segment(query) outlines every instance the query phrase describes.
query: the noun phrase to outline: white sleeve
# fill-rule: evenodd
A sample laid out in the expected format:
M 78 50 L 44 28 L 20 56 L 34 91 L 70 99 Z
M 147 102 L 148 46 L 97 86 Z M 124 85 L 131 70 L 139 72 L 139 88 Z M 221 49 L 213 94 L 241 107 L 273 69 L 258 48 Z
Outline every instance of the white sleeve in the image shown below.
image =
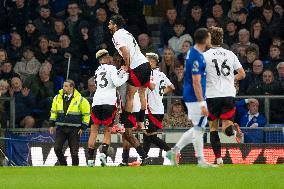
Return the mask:
M 242 66 L 237 56 L 232 52 L 233 57 L 234 61 L 233 62 L 233 66 L 234 70 L 239 70 L 237 69 L 242 68 Z
M 110 69 L 110 74 L 111 74 L 110 76 L 113 83 L 116 87 L 118 87 L 125 83 L 128 79 L 129 75 L 128 73 L 123 74 L 123 76 L 124 77 L 120 78 L 117 73 L 117 69 L 113 66 L 111 66 Z
M 122 47 L 126 46 L 126 45 L 125 41 L 122 35 L 118 35 L 120 34 L 116 32 L 113 36 L 114 44 L 114 45 L 116 49 L 120 49 Z

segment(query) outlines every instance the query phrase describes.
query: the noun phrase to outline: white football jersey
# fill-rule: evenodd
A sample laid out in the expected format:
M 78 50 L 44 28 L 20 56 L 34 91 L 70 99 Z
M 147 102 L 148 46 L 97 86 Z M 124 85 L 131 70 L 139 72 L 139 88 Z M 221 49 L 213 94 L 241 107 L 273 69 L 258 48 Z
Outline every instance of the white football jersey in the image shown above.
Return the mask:
M 148 107 L 150 110 L 152 114 L 164 114 L 164 106 L 162 100 L 163 100 L 164 90 L 167 87 L 173 85 L 163 72 L 159 71 L 159 69 L 157 68 L 153 70 L 153 83 L 155 83 L 155 87 L 153 91 L 152 91 L 149 89 L 146 90 L 147 99 Z M 146 114 L 148 114 L 148 111 L 146 111 Z
M 120 112 L 121 114 L 122 110 L 125 106 L 126 100 L 126 96 L 127 84 L 126 83 L 122 85 L 121 85 L 118 90 L 119 91 L 120 105 L 121 109 L 120 107 Z M 132 113 L 133 112 L 139 112 L 141 108 L 141 104 L 139 95 L 138 91 L 137 91 L 134 96 L 133 103 Z
M 96 84 L 96 91 L 94 95 L 93 100 L 92 106 L 99 105 L 115 105 L 117 101 L 116 88 L 120 86 L 125 83 L 128 80 L 129 74 L 124 72 L 123 77 L 119 77 L 118 75 L 118 71 L 115 66 L 111 65 L 103 64 L 98 67 L 98 68 L 95 73 L 95 76 L 94 76 Z
M 130 56 L 130 68 L 133 69 L 144 63 L 148 62 L 147 58 L 141 53 L 140 48 L 133 35 L 124 29 L 118 29 L 114 34 L 112 40 L 115 47 L 118 51 L 121 56 L 122 56 L 122 52 L 120 50 L 121 47 L 125 47 L 129 50 Z
M 234 86 L 234 71 L 240 68 L 242 68 L 242 66 L 237 57 L 233 52 L 225 49 L 221 47 L 214 47 L 203 53 L 206 63 L 206 73 L 207 71 L 206 80 L 206 98 L 225 97 L 235 97 L 236 95 L 236 90 Z

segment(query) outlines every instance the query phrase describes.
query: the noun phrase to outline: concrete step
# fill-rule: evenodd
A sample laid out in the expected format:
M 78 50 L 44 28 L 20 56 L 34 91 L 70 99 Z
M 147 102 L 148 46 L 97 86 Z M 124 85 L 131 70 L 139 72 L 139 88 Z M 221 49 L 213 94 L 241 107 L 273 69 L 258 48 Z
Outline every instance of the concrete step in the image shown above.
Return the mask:
M 152 37 L 160 37 L 160 31 L 153 31 L 152 29 L 151 35 L 152 33 Z

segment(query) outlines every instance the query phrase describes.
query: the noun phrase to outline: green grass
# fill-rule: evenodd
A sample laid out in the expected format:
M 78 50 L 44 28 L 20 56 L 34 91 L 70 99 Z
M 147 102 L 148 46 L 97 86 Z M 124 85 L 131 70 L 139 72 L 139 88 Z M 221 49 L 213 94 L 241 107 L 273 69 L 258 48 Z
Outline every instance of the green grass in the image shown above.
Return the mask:
M 179 167 L 161 166 L 129 167 L 44 167 L 0 167 L 0 189 L 6 189 L 10 188 L 17 189 L 47 188 L 48 189 L 58 188 L 62 189 L 81 188 L 106 189 L 111 188 L 118 189 L 122 188 L 127 189 L 161 189 L 168 189 L 166 188 L 177 189 L 179 188 L 184 189 L 190 188 L 197 189 L 202 188 L 219 189 L 224 188 L 228 189 L 237 188 L 249 188 L 254 189 L 263 188 L 268 189 L 273 188 L 284 188 L 284 165 L 226 165 L 220 168 L 200 168 L 194 165 L 184 165 Z

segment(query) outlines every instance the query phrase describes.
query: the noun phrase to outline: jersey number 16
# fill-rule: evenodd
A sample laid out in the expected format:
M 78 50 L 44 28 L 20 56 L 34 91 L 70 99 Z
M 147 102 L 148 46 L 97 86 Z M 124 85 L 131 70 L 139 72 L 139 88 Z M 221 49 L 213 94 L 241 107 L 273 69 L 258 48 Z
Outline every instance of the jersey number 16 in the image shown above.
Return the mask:
M 221 70 L 218 65 L 217 59 L 212 59 L 213 64 L 214 63 L 216 71 L 218 76 L 222 75 L 221 74 L 221 72 L 223 76 L 227 76 L 230 75 L 230 70 L 231 70 L 229 66 L 226 64 L 227 60 L 226 58 L 221 65 Z

